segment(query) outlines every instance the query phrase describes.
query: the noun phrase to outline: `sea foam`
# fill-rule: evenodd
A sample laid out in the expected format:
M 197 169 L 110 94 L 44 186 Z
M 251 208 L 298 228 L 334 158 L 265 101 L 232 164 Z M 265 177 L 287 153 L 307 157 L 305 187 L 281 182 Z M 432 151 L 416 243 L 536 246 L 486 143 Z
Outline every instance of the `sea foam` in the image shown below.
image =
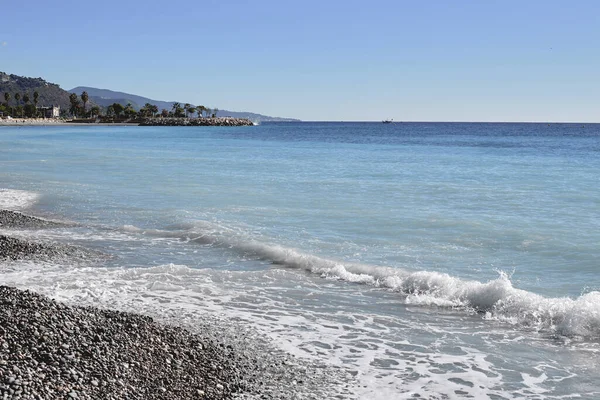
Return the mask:
M 21 190 L 5 189 L 0 189 L 0 209 L 11 210 L 22 210 L 27 208 L 33 205 L 38 200 L 39 196 L 37 193 L 28 191 Z
M 398 293 L 406 304 L 457 308 L 479 313 L 486 319 L 498 320 L 523 328 L 548 334 L 589 339 L 600 339 L 600 292 L 594 291 L 575 298 L 566 297 L 550 298 L 514 287 L 509 275 L 500 270 L 498 278 L 484 282 L 462 279 L 442 272 L 420 270 L 416 271 L 403 268 L 343 262 L 310 254 L 296 249 L 255 240 L 238 231 L 206 222 L 199 222 L 189 229 L 179 230 L 145 230 L 132 226 L 123 227 L 124 231 L 157 237 L 174 238 L 190 242 L 233 250 L 245 257 L 251 256 L 287 268 L 306 271 L 326 279 L 332 279 L 380 288 Z

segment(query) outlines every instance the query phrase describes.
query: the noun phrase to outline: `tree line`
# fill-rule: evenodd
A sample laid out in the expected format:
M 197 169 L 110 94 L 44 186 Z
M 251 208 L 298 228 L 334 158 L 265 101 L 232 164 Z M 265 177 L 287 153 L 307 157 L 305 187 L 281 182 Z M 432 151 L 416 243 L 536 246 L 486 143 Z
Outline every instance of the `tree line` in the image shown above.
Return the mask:
M 189 118 L 195 115 L 199 118 L 216 117 L 218 111 L 217 107 L 212 109 L 201 105 L 195 106 L 188 103 L 182 104 L 177 102 L 173 103 L 171 110 L 163 109 L 159 111 L 158 107 L 153 104 L 147 103 L 137 112 L 131 103 L 124 106 L 119 103 L 114 103 L 105 108 L 95 105 L 88 109 L 89 95 L 85 90 L 79 96 L 75 93 L 70 93 L 69 98 L 70 105 L 68 112 L 72 117 L 79 118 L 92 118 L 101 117 L 134 119 L 135 118 L 162 117 Z M 21 94 L 19 93 L 12 94 L 8 92 L 4 93 L 4 104 L 0 104 L 0 112 L 4 115 L 21 118 L 33 118 L 43 116 L 43 113 L 38 109 L 39 93 L 35 90 L 31 98 L 28 93 Z M 67 110 L 61 110 L 62 114 Z
M 31 118 L 41 116 L 41 113 L 37 107 L 39 100 L 39 93 L 35 90 L 32 97 L 26 92 L 22 95 L 18 92 L 13 95 L 9 92 L 5 92 L 3 96 L 4 100 L 4 104 L 0 104 L 0 112 L 4 115 L 8 115 L 14 117 L 24 117 Z M 10 102 L 12 98 L 14 101 Z
M 172 108 L 170 112 L 166 110 L 162 109 L 162 116 L 165 117 L 188 118 L 196 113 L 198 118 L 207 117 L 216 117 L 217 112 L 220 111 L 216 108 L 212 109 L 206 107 L 202 105 L 194 106 L 189 103 L 186 103 L 182 106 L 180 103 L 176 102 L 172 104 Z
M 217 108 L 211 109 L 201 105 L 195 106 L 187 103 L 182 106 L 178 101 L 173 104 L 171 110 L 162 109 L 159 114 L 159 109 L 155 104 L 147 103 L 136 112 L 131 102 L 124 106 L 116 102 L 110 105 L 103 110 L 97 106 L 93 106 L 88 113 L 86 109 L 86 105 L 89 99 L 88 93 L 84 91 L 80 96 L 81 102 L 76 94 L 72 93 L 70 97 L 71 106 L 70 111 L 73 116 L 81 116 L 91 118 L 100 116 L 104 116 L 114 118 L 123 118 L 132 119 L 137 118 L 162 117 L 188 118 L 197 113 L 198 118 L 209 117 L 216 117 L 218 110 Z M 80 106 L 83 102 L 83 107 Z M 104 111 L 104 114 L 100 113 Z

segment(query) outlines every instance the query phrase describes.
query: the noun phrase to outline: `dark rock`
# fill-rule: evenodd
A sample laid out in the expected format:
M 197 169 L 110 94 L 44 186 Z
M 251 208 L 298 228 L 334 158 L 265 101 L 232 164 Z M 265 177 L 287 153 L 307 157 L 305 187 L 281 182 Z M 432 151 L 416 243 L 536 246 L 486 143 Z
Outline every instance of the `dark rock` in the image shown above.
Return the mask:
M 251 120 L 244 118 L 222 117 L 216 118 L 148 118 L 143 120 L 139 125 L 142 126 L 253 126 L 254 124 Z

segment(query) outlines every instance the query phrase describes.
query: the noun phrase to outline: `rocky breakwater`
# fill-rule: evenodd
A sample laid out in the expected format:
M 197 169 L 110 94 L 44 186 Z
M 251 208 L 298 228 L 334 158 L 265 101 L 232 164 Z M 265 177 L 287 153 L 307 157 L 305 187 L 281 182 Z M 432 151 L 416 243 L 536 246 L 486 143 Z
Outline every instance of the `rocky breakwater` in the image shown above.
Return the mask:
M 143 120 L 139 125 L 142 126 L 253 126 L 254 124 L 251 120 L 244 118 L 222 117 L 215 118 L 148 118 Z

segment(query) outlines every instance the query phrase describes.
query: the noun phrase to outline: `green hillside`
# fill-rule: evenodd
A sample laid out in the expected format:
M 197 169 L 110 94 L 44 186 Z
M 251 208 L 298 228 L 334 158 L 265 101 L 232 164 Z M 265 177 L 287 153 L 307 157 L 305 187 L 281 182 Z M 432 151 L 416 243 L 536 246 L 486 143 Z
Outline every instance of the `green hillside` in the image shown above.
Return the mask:
M 0 102 L 4 103 L 4 94 L 9 92 L 10 96 L 9 105 L 16 106 L 15 94 L 19 93 L 21 97 L 21 104 L 23 104 L 23 97 L 26 92 L 29 95 L 31 104 L 33 101 L 33 94 L 36 90 L 39 93 L 38 106 L 48 106 L 57 105 L 61 107 L 61 110 L 69 110 L 70 106 L 69 93 L 61 88 L 56 84 L 48 82 L 41 78 L 34 78 L 26 77 L 0 72 Z M 88 107 L 92 106 L 90 101 Z M 79 96 L 81 93 L 77 93 Z
M 171 111 L 174 101 L 166 101 L 156 100 L 133 94 L 91 87 L 79 86 L 70 90 L 73 92 L 79 94 L 84 91 L 88 92 L 90 100 L 102 107 L 107 107 L 115 102 L 125 106 L 130 103 L 134 109 L 138 110 L 147 103 L 155 105 L 161 110 L 164 109 Z M 217 110 L 215 116 L 222 117 L 247 118 L 256 121 L 300 121 L 296 119 L 276 117 L 269 116 L 256 113 L 239 111 Z M 183 100 L 180 104 L 186 104 Z

